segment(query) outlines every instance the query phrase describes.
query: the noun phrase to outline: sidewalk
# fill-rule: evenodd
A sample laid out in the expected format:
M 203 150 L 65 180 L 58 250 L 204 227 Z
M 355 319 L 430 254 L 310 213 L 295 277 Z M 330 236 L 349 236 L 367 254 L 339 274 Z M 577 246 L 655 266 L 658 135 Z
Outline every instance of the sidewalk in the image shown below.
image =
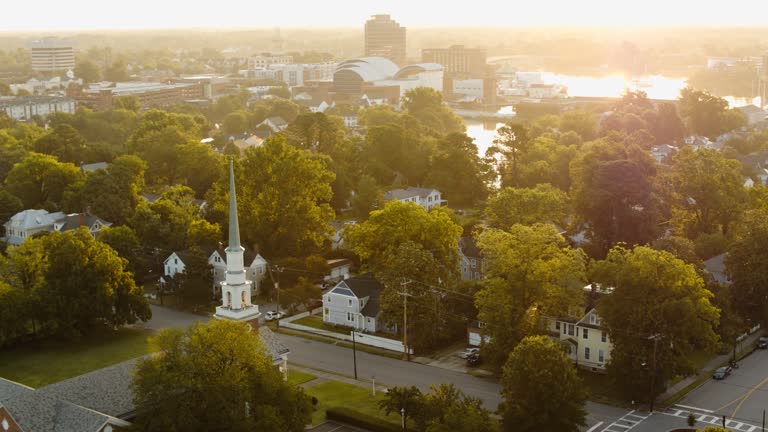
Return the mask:
M 710 360 L 699 372 L 698 374 L 685 378 L 667 389 L 665 393 L 659 396 L 657 400 L 661 401 L 665 401 L 677 393 L 695 382 L 704 374 L 708 374 L 713 370 L 727 363 L 732 357 L 732 353 L 719 355 Z M 759 330 L 746 338 L 741 342 L 743 347 L 742 351 L 738 353 L 738 359 L 742 358 L 749 354 L 752 350 L 751 345 L 756 342 L 759 337 L 763 335 L 763 331 Z

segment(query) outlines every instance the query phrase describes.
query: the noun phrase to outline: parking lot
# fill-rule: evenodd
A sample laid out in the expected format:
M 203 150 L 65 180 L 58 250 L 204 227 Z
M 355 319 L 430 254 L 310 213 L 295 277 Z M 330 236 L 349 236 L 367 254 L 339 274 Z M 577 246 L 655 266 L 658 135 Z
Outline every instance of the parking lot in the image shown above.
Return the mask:
M 679 404 L 698 409 L 702 412 L 720 417 L 724 415 L 729 419 L 749 422 L 755 424 L 761 424 L 763 416 L 763 411 L 768 405 L 768 350 L 757 350 L 739 363 L 739 368 L 732 371 L 731 375 L 723 380 L 718 381 L 711 379 L 687 395 Z

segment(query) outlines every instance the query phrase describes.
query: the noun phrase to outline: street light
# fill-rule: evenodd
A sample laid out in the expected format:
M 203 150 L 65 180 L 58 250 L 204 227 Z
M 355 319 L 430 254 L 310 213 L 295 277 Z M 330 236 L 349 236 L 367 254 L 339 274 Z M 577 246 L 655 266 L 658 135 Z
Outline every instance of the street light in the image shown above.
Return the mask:
M 405 431 L 405 409 L 403 406 L 400 411 L 401 413 L 402 430 Z

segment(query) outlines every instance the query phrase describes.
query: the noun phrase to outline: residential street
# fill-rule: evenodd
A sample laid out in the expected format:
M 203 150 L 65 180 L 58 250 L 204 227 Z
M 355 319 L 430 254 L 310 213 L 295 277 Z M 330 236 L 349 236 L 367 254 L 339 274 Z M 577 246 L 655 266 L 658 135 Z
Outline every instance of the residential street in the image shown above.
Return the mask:
M 483 400 L 487 408 L 495 409 L 500 401 L 500 386 L 495 380 L 486 378 L 477 378 L 464 373 L 370 354 L 358 350 L 357 355 L 358 379 L 369 380 L 375 376 L 376 382 L 392 386 L 415 385 L 423 390 L 428 390 L 430 386 L 442 383 L 452 383 L 467 394 Z M 279 339 L 290 349 L 289 362 L 320 370 L 350 376 L 354 376 L 353 361 L 353 353 L 351 349 L 322 342 L 281 334 Z M 168 327 L 185 327 L 197 321 L 205 321 L 209 318 L 152 305 L 153 319 L 145 324 L 147 328 L 157 330 Z M 588 416 L 588 429 L 599 423 L 609 425 L 626 414 L 626 410 L 596 403 L 587 402 Z

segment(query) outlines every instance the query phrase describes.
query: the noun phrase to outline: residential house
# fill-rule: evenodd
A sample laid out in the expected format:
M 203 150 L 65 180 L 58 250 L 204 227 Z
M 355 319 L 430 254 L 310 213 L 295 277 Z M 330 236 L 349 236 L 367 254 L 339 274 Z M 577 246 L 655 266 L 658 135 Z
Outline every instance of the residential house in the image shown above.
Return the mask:
M 95 162 L 97 163 L 84 164 L 80 166 L 81 172 L 87 174 L 101 169 L 106 170 L 108 166 L 108 162 Z
M 464 281 L 480 280 L 485 279 L 485 275 L 486 261 L 482 252 L 474 240 L 471 236 L 464 236 L 459 239 L 459 251 L 461 278 Z
M 85 226 L 96 239 L 103 228 L 111 226 L 113 224 L 87 212 L 81 213 L 65 214 L 61 212 L 49 213 L 48 211 L 40 209 L 31 209 L 19 212 L 10 218 L 4 225 L 6 235 L 5 240 L 9 245 L 19 245 L 27 238 L 32 236 L 40 232 L 52 232 L 56 231 L 63 232 L 79 228 Z
M 406 203 L 411 202 L 415 203 L 423 207 L 427 210 L 440 206 L 448 201 L 441 199 L 441 192 L 433 188 L 409 187 L 405 189 L 396 189 L 389 191 L 384 194 L 384 201 L 397 200 Z
M 723 253 L 709 259 L 704 262 L 705 270 L 712 276 L 714 280 L 721 284 L 728 285 L 732 283 L 726 274 L 725 263 L 724 263 L 727 253 Z
M 760 122 L 765 121 L 768 116 L 768 111 L 767 111 L 756 106 L 752 104 L 737 108 L 744 115 L 747 120 L 747 125 L 750 126 L 754 125 Z
M 331 238 L 331 246 L 332 250 L 344 249 L 344 232 L 348 226 L 355 225 L 358 223 L 355 221 L 333 221 L 332 225 L 334 232 Z
M 266 119 L 256 126 L 259 128 L 264 126 L 271 130 L 274 133 L 278 133 L 283 131 L 287 129 L 288 123 L 281 117 L 277 116 L 275 117 L 270 117 Z
M 678 151 L 679 149 L 678 147 L 666 144 L 662 144 L 664 145 L 654 146 L 651 150 L 651 156 L 659 163 L 663 162 L 672 154 Z
M 374 333 L 383 329 L 379 321 L 381 315 L 379 300 L 383 287 L 371 274 L 367 273 L 340 281 L 335 287 L 323 295 L 323 321 L 328 324 L 344 326 L 367 332 Z
M 329 273 L 324 276 L 324 282 L 337 282 L 349 278 L 352 262 L 348 259 L 331 259 L 326 261 L 329 269 Z
M 36 389 L 4 379 L 0 377 L 0 432 L 119 432 L 128 430 L 136 413 L 131 383 L 138 358 L 137 358 Z M 283 374 L 287 374 L 287 359 L 290 352 L 277 338 L 271 330 L 264 326 L 258 326 L 258 333 L 272 362 Z
M 490 337 L 487 335 L 483 335 L 482 329 L 484 325 L 481 321 L 477 320 L 472 320 L 467 327 L 468 345 L 478 347 L 483 343 L 487 343 L 490 341 Z
M 754 187 L 755 183 L 753 179 L 752 178 L 747 176 L 743 176 L 743 187 L 747 188 L 751 188 Z
M 232 141 L 237 148 L 242 152 L 249 148 L 255 148 L 259 147 L 264 143 L 264 139 L 254 134 L 246 134 L 245 136 L 239 137 L 230 137 L 230 141 Z
M 244 253 L 244 262 L 246 266 L 247 278 L 253 282 L 254 286 L 252 291 L 254 296 L 258 294 L 261 282 L 266 277 L 267 271 L 267 261 L 259 254 L 254 252 L 250 249 L 246 249 Z M 205 254 L 208 256 L 207 262 L 212 268 L 213 281 L 212 290 L 214 296 L 219 296 L 221 292 L 221 282 L 225 281 L 226 267 L 226 253 L 221 249 L 214 249 Z M 165 284 L 178 273 L 183 273 L 191 258 L 189 251 L 172 252 L 163 262 L 163 275 L 160 279 L 160 284 Z
M 588 285 L 584 288 L 589 299 L 586 308 L 573 307 L 568 316 L 549 319 L 549 330 L 552 337 L 563 342 L 567 353 L 577 366 L 599 372 L 604 372 L 606 365 L 609 360 L 612 347 L 607 331 L 602 325 L 602 319 L 593 305 L 596 299 L 603 295 L 609 295 L 614 289 L 598 287 L 594 290 L 592 285 Z

